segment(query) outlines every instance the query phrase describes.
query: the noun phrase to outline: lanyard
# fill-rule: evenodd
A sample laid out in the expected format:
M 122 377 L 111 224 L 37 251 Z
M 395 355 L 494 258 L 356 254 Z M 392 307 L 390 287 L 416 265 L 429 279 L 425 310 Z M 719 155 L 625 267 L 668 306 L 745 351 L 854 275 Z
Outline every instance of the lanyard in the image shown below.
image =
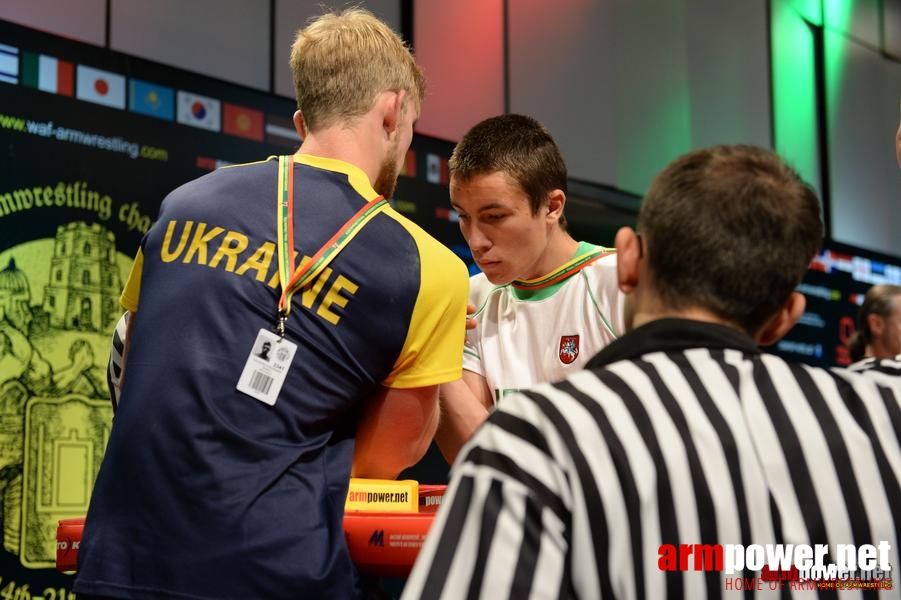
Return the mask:
M 276 333 L 283 337 L 287 318 L 291 309 L 291 298 L 295 293 L 317 277 L 331 261 L 371 219 L 388 206 L 388 201 L 381 197 L 366 203 L 310 258 L 302 261 L 296 269 L 296 251 L 294 247 L 294 155 L 279 156 L 278 181 L 277 240 L 279 280 L 282 290 L 278 305 L 278 321 L 276 325 Z

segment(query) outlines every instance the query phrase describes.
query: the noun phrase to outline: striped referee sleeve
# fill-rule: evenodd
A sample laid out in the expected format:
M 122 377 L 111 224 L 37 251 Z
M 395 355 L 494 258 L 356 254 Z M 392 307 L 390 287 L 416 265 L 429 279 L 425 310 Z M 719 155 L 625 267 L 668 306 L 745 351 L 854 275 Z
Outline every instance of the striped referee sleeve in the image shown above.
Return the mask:
M 569 597 L 569 581 L 565 579 L 569 523 L 565 476 L 552 458 L 544 433 L 514 413 L 496 412 L 462 450 L 439 512 L 404 589 L 403 598 L 494 598 L 515 596 L 519 598 L 552 598 Z M 539 410 L 530 403 L 529 410 Z
M 561 382 L 508 396 L 463 450 L 454 468 L 447 496 L 405 590 L 403 598 L 606 598 L 627 599 L 753 597 L 837 597 L 835 589 L 799 590 L 786 586 L 751 590 L 734 582 L 759 579 L 762 573 L 741 565 L 730 575 L 706 562 L 703 552 L 691 556 L 678 568 L 665 568 L 660 561 L 663 545 L 704 547 L 788 544 L 829 545 L 826 563 L 837 562 L 838 544 L 890 544 L 892 565 L 898 564 L 898 520 L 901 509 L 901 378 L 891 376 L 889 370 L 829 371 L 737 349 L 691 349 L 652 353 L 577 374 Z M 844 590 L 842 596 L 871 598 L 875 590 Z

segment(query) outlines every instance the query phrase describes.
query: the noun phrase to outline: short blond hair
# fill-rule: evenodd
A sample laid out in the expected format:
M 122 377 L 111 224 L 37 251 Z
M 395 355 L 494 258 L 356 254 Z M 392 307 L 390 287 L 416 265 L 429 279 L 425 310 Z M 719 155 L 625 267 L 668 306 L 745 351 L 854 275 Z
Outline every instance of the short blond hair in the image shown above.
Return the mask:
M 425 81 L 410 49 L 393 30 L 367 10 L 359 8 L 351 8 L 340 12 L 330 12 L 313 19 L 307 27 L 298 31 L 291 53 L 290 64 L 292 69 L 298 106 L 307 128 L 312 131 L 361 116 L 370 109 L 377 95 L 385 91 L 406 91 L 418 104 L 425 95 Z

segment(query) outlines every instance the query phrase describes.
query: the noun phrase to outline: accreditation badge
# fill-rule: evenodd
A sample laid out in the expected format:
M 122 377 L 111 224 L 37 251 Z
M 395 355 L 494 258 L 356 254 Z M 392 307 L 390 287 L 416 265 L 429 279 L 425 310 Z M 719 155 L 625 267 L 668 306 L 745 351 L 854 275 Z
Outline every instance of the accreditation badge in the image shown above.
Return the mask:
M 240 391 L 271 406 L 275 404 L 290 367 L 297 345 L 272 332 L 261 329 L 257 336 L 236 387 Z

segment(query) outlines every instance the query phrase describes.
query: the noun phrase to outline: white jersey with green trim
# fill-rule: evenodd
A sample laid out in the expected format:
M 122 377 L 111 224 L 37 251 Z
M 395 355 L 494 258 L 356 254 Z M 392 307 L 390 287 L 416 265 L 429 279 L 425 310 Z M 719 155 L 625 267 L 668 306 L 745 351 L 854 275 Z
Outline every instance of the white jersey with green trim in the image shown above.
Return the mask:
M 485 376 L 496 401 L 506 393 L 563 378 L 581 369 L 592 356 L 623 333 L 623 294 L 619 291 L 616 273 L 616 255 L 614 250 L 582 242 L 574 258 L 544 277 L 499 286 L 492 284 L 482 272 L 470 278 L 470 302 L 477 307 L 475 329 L 467 331 L 463 368 Z

